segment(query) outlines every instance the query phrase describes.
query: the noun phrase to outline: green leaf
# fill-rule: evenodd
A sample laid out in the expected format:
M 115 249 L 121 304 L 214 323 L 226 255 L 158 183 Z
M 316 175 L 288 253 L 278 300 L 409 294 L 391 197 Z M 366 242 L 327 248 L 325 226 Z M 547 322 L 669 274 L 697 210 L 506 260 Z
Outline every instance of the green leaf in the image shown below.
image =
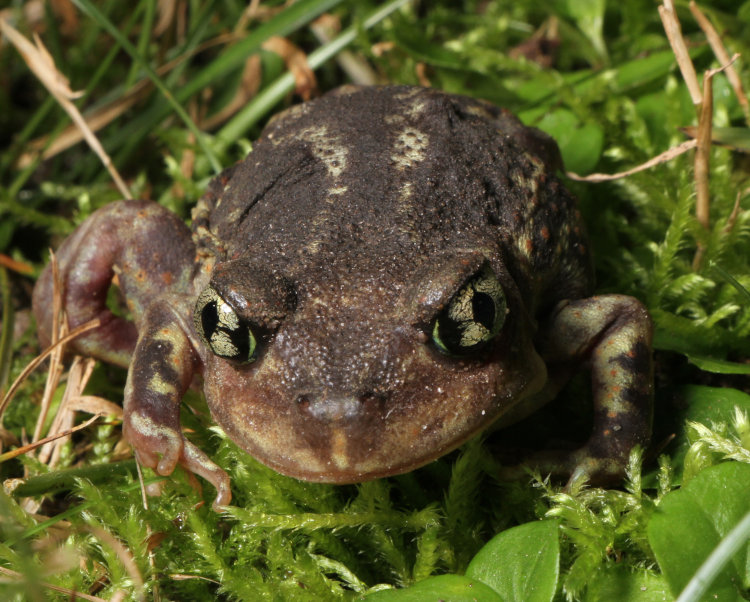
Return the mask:
M 560 9 L 576 22 L 578 27 L 588 39 L 601 60 L 606 60 L 607 54 L 607 49 L 602 34 L 606 2 L 603 0 L 562 0 L 559 4 Z
M 566 109 L 558 109 L 547 114 L 535 125 L 555 138 L 560 148 L 566 169 L 580 174 L 589 173 L 594 167 L 602 154 L 604 139 L 604 134 L 602 129 L 599 125 L 592 122 L 583 124 L 574 113 Z
M 604 569 L 598 572 L 587 588 L 584 598 L 584 602 L 598 602 L 604 600 L 616 600 L 620 602 L 664 602 L 672 599 L 665 577 L 643 570 L 634 571 L 630 568 L 621 564 L 608 564 Z
M 718 388 L 692 385 L 680 388 L 681 400 L 680 406 L 687 408 L 681 413 L 675 413 L 673 428 L 678 434 L 668 450 L 673 459 L 673 465 L 682 467 L 684 457 L 691 443 L 683 426 L 686 420 L 707 425 L 714 423 L 724 423 L 729 424 L 733 421 L 735 406 L 750 415 L 750 395 L 738 390 L 729 388 Z
M 665 496 L 648 526 L 649 541 L 662 571 L 674 595 L 679 594 L 712 551 L 750 509 L 750 465 L 734 462 L 727 462 L 705 470 L 692 479 L 688 485 Z M 740 588 L 746 588 L 750 582 L 748 562 L 750 543 L 746 544 L 733 558 L 727 558 L 725 568 L 708 588 L 704 599 L 716 601 L 734 601 L 740 599 Z
M 500 594 L 503 600 L 523 602 L 544 602 L 552 600 L 556 591 L 559 572 L 559 542 L 557 521 L 545 520 L 524 524 L 504 531 L 493 538 L 477 553 L 467 568 L 466 575 L 480 580 L 491 587 Z
M 687 355 L 688 360 L 699 368 L 704 371 L 720 374 L 750 374 L 750 364 L 744 364 L 723 360 L 702 356 L 695 356 Z
M 383 590 L 366 596 L 366 602 L 503 602 L 503 598 L 488 586 L 476 579 L 457 575 L 442 575 L 429 578 L 405 589 L 397 590 Z

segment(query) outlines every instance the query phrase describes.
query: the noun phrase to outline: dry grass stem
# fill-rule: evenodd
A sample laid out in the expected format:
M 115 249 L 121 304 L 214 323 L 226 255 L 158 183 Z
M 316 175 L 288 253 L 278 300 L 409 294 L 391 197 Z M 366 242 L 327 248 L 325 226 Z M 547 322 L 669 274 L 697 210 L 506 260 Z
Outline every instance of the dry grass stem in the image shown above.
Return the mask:
M 697 145 L 694 160 L 694 175 L 696 190 L 696 218 L 703 228 L 708 229 L 710 224 L 709 219 L 710 200 L 709 195 L 709 178 L 711 142 L 712 116 L 713 112 L 712 75 L 708 70 L 704 75 L 703 84 L 703 98 L 696 139 Z
M 681 155 L 697 146 L 697 140 L 688 140 L 663 152 L 640 165 L 626 171 L 613 174 L 596 173 L 585 176 L 579 175 L 573 172 L 566 172 L 566 175 L 573 180 L 596 183 L 610 181 L 620 179 L 650 168 L 656 165 L 667 162 L 677 156 Z
M 730 59 L 729 55 L 718 33 L 710 21 L 694 2 L 691 0 L 689 7 L 696 21 L 703 31 L 720 65 L 727 65 L 725 72 L 728 80 L 733 89 L 745 116 L 746 123 L 750 126 L 750 102 L 744 91 L 742 83 L 736 70 L 732 64 L 735 59 Z
M 122 406 L 118 404 L 101 397 L 92 395 L 82 395 L 71 397 L 66 406 L 72 411 L 83 412 L 90 414 L 100 414 L 114 417 L 122 420 L 123 412 Z M 93 362 L 95 366 L 95 359 Z
M 43 394 L 32 440 L 36 441 L 40 438 L 42 426 L 46 420 L 54 392 L 57 388 L 62 374 L 62 357 L 64 350 L 64 346 L 55 346 L 57 342 L 67 334 L 67 322 L 62 307 L 62 287 L 59 271 L 59 267 L 55 253 L 50 251 L 51 266 L 53 277 L 53 320 L 50 345 L 55 348 L 51 355 Z
M 658 7 L 659 14 L 668 39 L 674 53 L 684 80 L 688 88 L 692 101 L 694 105 L 699 105 L 702 100 L 702 96 L 696 73 L 685 44 L 679 21 L 676 14 L 672 0 L 664 0 L 664 4 Z
M 710 226 L 710 190 L 709 183 L 713 106 L 713 95 L 712 80 L 715 75 L 725 70 L 737 59 L 739 55 L 735 55 L 730 62 L 717 69 L 707 70 L 704 75 L 703 88 L 703 97 L 696 139 L 697 144 L 694 162 L 694 175 L 696 190 L 696 218 L 703 228 L 708 230 Z M 697 247 L 692 266 L 694 270 L 698 270 L 702 263 L 702 258 L 705 250 L 702 242 L 698 240 Z
M 237 33 L 246 31 L 250 23 L 254 21 L 261 22 L 266 21 L 286 9 L 284 4 L 276 6 L 269 6 L 267 4 L 261 4 L 261 0 L 251 0 L 234 28 Z M 289 4 L 288 0 L 285 4 Z
M 97 132 L 109 124 L 135 105 L 139 101 L 147 96 L 150 90 L 150 80 L 140 80 L 128 92 L 121 97 L 88 113 L 84 117 L 90 131 Z M 22 154 L 16 162 L 16 167 L 22 169 L 28 167 L 36 158 L 39 152 L 44 160 L 55 156 L 83 140 L 85 136 L 83 131 L 74 124 L 66 128 L 50 142 L 50 136 L 42 136 L 30 142 L 28 146 L 31 150 Z
M 97 327 L 101 324 L 99 319 L 94 319 L 76 328 L 53 345 L 51 345 L 27 365 L 11 386 L 0 403 L 0 418 L 21 385 L 36 368 L 58 347 L 64 345 L 84 333 Z
M 85 122 L 93 132 L 97 132 L 108 125 L 140 101 L 148 96 L 153 86 L 151 79 L 145 78 L 138 81 L 119 98 L 93 110 L 84 113 Z M 21 169 L 27 167 L 35 160 L 38 153 L 42 152 L 42 159 L 48 159 L 71 147 L 84 139 L 84 133 L 75 125 L 70 125 L 52 140 L 47 136 L 42 136 L 31 141 L 27 145 L 31 150 L 20 155 L 15 165 Z M 197 54 L 213 47 L 231 43 L 239 38 L 234 34 L 222 34 L 201 44 L 189 53 L 181 55 L 155 69 L 156 74 L 161 77 L 169 73 L 176 67 Z M 224 120 L 229 117 L 225 115 Z
M 169 578 L 176 581 L 199 580 L 204 581 L 218 585 L 221 585 L 221 583 L 215 580 L 210 579 L 206 577 L 197 575 L 174 574 L 174 573 L 169 575 Z
M 158 0 L 157 9 L 158 19 L 152 31 L 154 38 L 158 38 L 169 29 L 173 22 L 175 17 L 177 0 Z
M 48 434 L 53 435 L 70 428 L 74 425 L 76 410 L 70 406 L 71 399 L 80 399 L 83 391 L 88 382 L 96 364 L 96 359 L 76 357 L 69 371 L 65 390 L 56 415 L 50 427 Z M 46 445 L 39 454 L 39 460 L 53 467 L 57 464 L 63 443 L 67 443 L 67 439 L 58 439 L 52 444 Z M 104 413 L 97 410 L 89 413 L 100 415 Z
M 259 54 L 254 54 L 247 59 L 243 68 L 240 85 L 230 101 L 215 113 L 202 120 L 200 124 L 201 128 L 205 130 L 210 130 L 225 122 L 246 105 L 249 100 L 255 96 L 262 82 L 262 73 L 261 60 Z
M 0 253 L 0 267 L 4 267 L 19 274 L 28 275 L 33 274 L 34 270 L 33 266 L 27 263 L 15 260 L 4 254 Z
M 45 444 L 60 438 L 68 436 L 73 433 L 86 428 L 102 416 L 101 414 L 97 414 L 83 423 L 67 430 L 44 438 L 40 440 L 11 450 L 0 455 L 0 463 L 27 453 Z
M 83 93 L 70 90 L 67 78 L 55 67 L 53 58 L 45 48 L 39 37 L 35 35 L 35 46 L 4 20 L 0 20 L 0 30 L 17 49 L 30 69 L 53 96 L 83 133 L 85 139 L 91 148 L 98 156 L 109 172 L 115 184 L 125 198 L 132 198 L 130 191 L 113 165 L 109 157 L 77 108 L 71 101 L 80 97 Z
M 741 192 L 738 192 L 736 196 L 735 203 L 731 213 L 727 219 L 727 222 L 723 230 L 724 234 L 729 234 L 733 230 L 740 212 L 741 205 L 740 202 L 742 194 Z

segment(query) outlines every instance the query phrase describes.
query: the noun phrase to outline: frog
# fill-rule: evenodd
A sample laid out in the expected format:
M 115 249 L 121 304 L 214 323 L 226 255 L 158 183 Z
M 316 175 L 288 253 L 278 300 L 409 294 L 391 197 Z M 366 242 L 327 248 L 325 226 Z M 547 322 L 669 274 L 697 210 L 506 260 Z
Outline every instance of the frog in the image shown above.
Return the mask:
M 228 438 L 260 462 L 285 475 L 312 482 L 355 483 L 411 471 L 451 451 L 479 433 L 509 427 L 556 397 L 573 374 L 589 370 L 594 419 L 588 440 L 572 452 L 535 454 L 540 469 L 603 483 L 621 478 L 632 449 L 649 443 L 652 409 L 651 318 L 641 301 L 623 294 L 594 294 L 592 254 L 577 201 L 562 183 L 560 150 L 552 138 L 490 102 L 419 86 L 351 86 L 290 107 L 270 120 L 246 158 L 215 176 L 193 209 L 191 226 L 154 201 L 125 200 L 107 204 L 90 215 L 59 247 L 57 261 L 64 309 L 71 329 L 98 318 L 99 325 L 74 339 L 70 351 L 128 368 L 123 405 L 123 433 L 140 464 L 166 477 L 179 465 L 216 487 L 215 509 L 231 503 L 230 476 L 184 434 L 180 422 L 181 399 L 195 382 L 202 387 L 212 418 Z M 43 345 L 50 342 L 53 322 L 53 270 L 47 266 L 34 286 L 33 307 Z M 106 301 L 114 281 L 126 303 L 126 313 L 113 311 Z

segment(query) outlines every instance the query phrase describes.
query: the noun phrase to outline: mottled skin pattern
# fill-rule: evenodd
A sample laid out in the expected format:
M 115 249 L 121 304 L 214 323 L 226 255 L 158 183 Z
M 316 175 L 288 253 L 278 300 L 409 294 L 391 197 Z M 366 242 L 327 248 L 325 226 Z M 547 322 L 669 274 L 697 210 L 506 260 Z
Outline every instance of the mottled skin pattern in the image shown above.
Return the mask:
M 538 459 L 542 470 L 580 473 L 600 481 L 619 477 L 632 446 L 648 443 L 651 409 L 650 317 L 637 300 L 617 295 L 591 297 L 592 276 L 586 239 L 575 202 L 554 175 L 560 156 L 554 141 L 490 104 L 427 89 L 404 87 L 348 88 L 286 111 L 271 122 L 247 159 L 217 177 L 193 212 L 193 235 L 176 217 L 153 203 L 119 202 L 95 212 L 62 246 L 59 255 L 71 327 L 99 315 L 106 325 L 76 340 L 74 350 L 131 367 L 125 396 L 125 433 L 142 463 L 168 475 L 178 463 L 208 479 L 218 490 L 216 505 L 229 503 L 229 477 L 181 435 L 178 404 L 196 372 L 202 374 L 208 404 L 216 421 L 243 449 L 278 471 L 302 479 L 337 483 L 354 482 L 408 471 L 442 455 L 488 426 L 516 421 L 555 395 L 572 372 L 586 365 L 591 369 L 595 408 L 594 430 L 586 446 L 572 454 Z M 489 273 L 501 285 L 507 310 L 498 333 L 477 353 L 442 353 L 432 339 L 434 321 L 469 280 L 479 273 Z M 217 357 L 207 344 L 203 327 L 225 339 L 211 342 L 222 354 L 236 321 L 258 341 L 251 363 Z M 46 270 L 36 288 L 34 304 L 43 340 L 51 327 L 51 272 Z M 110 315 L 103 303 L 113 272 L 127 297 L 135 325 Z M 218 301 L 203 312 L 204 299 L 193 321 L 197 297 L 210 285 Z

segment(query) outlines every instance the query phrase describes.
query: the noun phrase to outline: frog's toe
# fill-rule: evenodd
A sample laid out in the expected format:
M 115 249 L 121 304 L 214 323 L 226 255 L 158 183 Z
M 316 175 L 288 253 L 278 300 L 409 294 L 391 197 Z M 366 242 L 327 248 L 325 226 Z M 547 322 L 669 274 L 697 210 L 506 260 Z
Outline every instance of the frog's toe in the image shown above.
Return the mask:
M 131 444 L 135 451 L 136 458 L 141 465 L 155 470 L 159 475 L 166 476 L 172 473 L 182 456 L 184 443 L 181 433 L 167 426 L 158 424 L 148 417 L 136 411 L 126 415 L 123 427 L 123 433 L 126 440 Z
M 227 473 L 217 465 L 209 459 L 209 457 L 197 447 L 189 441 L 185 440 L 182 457 L 180 460 L 181 465 L 190 472 L 201 476 L 211 483 L 215 488 L 217 492 L 213 505 L 214 510 L 220 511 L 222 506 L 227 506 L 230 502 L 232 497 L 230 485 L 230 479 Z
M 539 474 L 543 477 L 550 476 L 563 479 L 567 478 L 566 490 L 574 489 L 576 485 L 584 483 L 596 486 L 609 486 L 619 483 L 624 476 L 628 458 L 607 456 L 599 457 L 594 454 L 591 447 L 587 445 L 574 451 L 566 450 L 547 450 L 533 453 L 523 459 L 521 463 L 501 467 L 498 475 L 501 480 L 508 481 L 519 480 L 534 472 Z

